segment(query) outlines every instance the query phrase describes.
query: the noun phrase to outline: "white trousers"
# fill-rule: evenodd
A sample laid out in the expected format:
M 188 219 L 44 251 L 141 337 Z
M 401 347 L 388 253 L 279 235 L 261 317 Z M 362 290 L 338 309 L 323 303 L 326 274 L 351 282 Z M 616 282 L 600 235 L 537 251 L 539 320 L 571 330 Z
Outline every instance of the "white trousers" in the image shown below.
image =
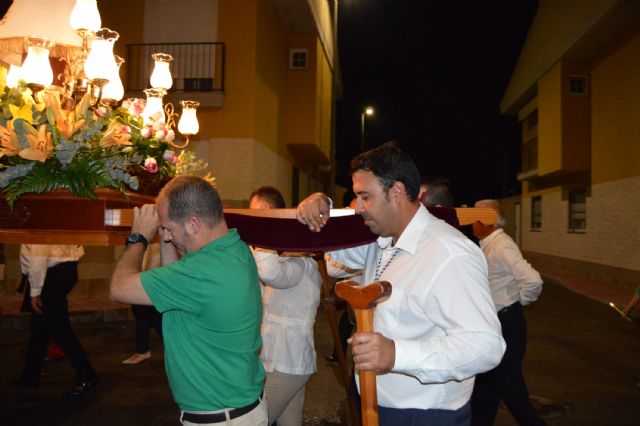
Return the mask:
M 278 426 L 301 426 L 302 422 L 305 391 L 305 385 L 312 375 L 296 375 L 283 373 L 275 371 L 266 373 L 265 392 L 265 396 L 268 402 L 268 424 L 270 425 L 277 421 Z

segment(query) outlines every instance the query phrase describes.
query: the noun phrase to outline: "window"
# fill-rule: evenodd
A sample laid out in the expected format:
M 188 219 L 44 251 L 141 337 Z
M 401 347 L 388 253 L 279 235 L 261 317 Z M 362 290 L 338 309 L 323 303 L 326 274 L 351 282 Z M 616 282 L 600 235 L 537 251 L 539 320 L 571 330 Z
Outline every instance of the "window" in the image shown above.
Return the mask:
M 531 205 L 531 230 L 541 230 L 542 226 L 542 210 L 541 197 L 537 196 L 532 198 Z
M 307 49 L 290 49 L 289 62 L 289 67 L 292 69 L 307 69 Z
M 587 95 L 587 76 L 570 76 L 569 81 L 569 91 L 571 95 L 583 96 Z
M 569 232 L 586 232 L 586 190 L 583 188 L 575 190 L 569 192 L 569 221 L 568 219 Z

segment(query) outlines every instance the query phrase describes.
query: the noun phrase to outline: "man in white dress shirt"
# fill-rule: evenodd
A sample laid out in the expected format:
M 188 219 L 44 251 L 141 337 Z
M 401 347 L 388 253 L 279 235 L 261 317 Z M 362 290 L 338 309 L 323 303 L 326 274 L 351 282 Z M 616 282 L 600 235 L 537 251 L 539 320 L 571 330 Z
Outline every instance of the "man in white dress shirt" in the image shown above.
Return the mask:
M 357 333 L 350 339 L 356 369 L 376 371 L 380 425 L 418 424 L 441 425 L 465 425 L 470 423 L 470 401 L 475 375 L 493 368 L 499 363 L 505 348 L 488 285 L 486 263 L 478 247 L 451 226 L 431 215 L 417 199 L 420 181 L 418 170 L 411 158 L 391 142 L 357 156 L 351 163 L 353 189 L 357 196 L 356 213 L 362 216 L 367 226 L 380 237 L 375 243 L 329 253 L 333 260 L 350 268 L 364 270 L 363 284 L 378 280 L 388 280 L 393 287 L 391 296 L 377 305 L 374 317 L 374 333 Z M 315 193 L 298 205 L 297 218 L 313 231 L 320 231 L 329 219 L 329 202 L 325 194 Z
M 316 370 L 316 358 L 313 329 L 320 298 L 321 279 L 316 261 L 310 257 L 300 256 L 279 255 L 274 251 L 256 248 L 252 250 L 262 285 L 263 317 L 261 330 L 262 340 L 262 349 L 260 355 L 266 374 L 265 388 L 268 410 L 268 425 L 277 421 L 278 426 L 298 426 L 302 425 L 305 386 L 311 376 Z M 285 208 L 283 196 L 275 187 L 263 186 L 251 194 L 249 208 L 258 209 Z
M 70 323 L 67 296 L 73 289 L 78 279 L 78 261 L 84 254 L 83 246 L 76 245 L 52 245 L 22 244 L 20 250 L 20 260 L 23 273 L 29 277 L 30 293 L 25 297 L 30 297 L 30 305 L 33 311 L 30 323 L 30 333 L 24 369 L 14 385 L 35 388 L 40 386 L 42 365 L 45 357 L 48 344 L 51 339 L 59 345 L 69 359 L 76 372 L 76 386 L 64 394 L 64 398 L 79 399 L 99 384 L 100 380 Z
M 522 371 L 522 361 L 525 355 L 527 338 L 526 323 L 523 307 L 538 299 L 542 289 L 543 282 L 539 274 L 523 257 L 517 245 L 501 228 L 506 224 L 499 203 L 495 200 L 481 200 L 476 203 L 474 207 L 491 208 L 497 212 L 498 219 L 495 225 L 484 225 L 478 222 L 473 225 L 474 234 L 479 239 L 481 248 L 487 260 L 489 273 L 489 280 L 491 291 L 507 348 L 501 363 L 494 369 L 477 377 L 472 400 L 472 425 L 493 425 L 500 398 L 504 401 L 519 425 L 545 425 L 544 421 L 537 416 L 529 400 L 529 395 Z

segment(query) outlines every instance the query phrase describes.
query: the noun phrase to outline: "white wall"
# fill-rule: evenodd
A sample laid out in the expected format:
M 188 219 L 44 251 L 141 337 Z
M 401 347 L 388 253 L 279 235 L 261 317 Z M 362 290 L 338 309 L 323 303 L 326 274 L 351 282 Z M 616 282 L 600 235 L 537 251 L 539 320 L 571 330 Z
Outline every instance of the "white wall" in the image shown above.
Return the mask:
M 531 198 L 523 198 L 523 250 L 634 270 L 640 270 L 640 176 L 608 182 L 592 186 L 591 196 L 586 199 L 587 219 L 587 230 L 584 234 L 567 232 L 568 222 L 568 200 L 562 200 L 560 191 L 542 194 L 542 232 L 530 231 Z

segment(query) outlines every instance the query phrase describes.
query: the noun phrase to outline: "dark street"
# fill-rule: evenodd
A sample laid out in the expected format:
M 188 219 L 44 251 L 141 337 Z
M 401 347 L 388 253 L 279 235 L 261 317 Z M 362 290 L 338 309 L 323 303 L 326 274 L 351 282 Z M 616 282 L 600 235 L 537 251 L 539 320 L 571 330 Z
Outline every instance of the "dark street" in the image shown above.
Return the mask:
M 636 323 L 627 322 L 608 306 L 554 284 L 547 284 L 539 301 L 526 309 L 529 327 L 529 345 L 525 365 L 525 373 L 531 394 L 537 409 L 550 425 L 640 425 L 640 390 L 634 386 L 640 379 L 637 361 L 640 351 L 640 329 Z M 73 372 L 67 361 L 48 362 L 40 390 L 30 390 L 11 387 L 10 379 L 16 377 L 20 370 L 27 334 L 26 330 L 0 329 L 1 342 L 0 409 L 2 424 L 47 425 L 147 425 L 178 424 L 178 411 L 171 397 L 164 374 L 160 343 L 153 333 L 151 361 L 135 366 L 122 365 L 121 361 L 131 354 L 133 348 L 134 322 L 128 321 L 77 325 L 76 329 L 102 379 L 102 383 L 93 395 L 78 403 L 60 399 L 62 392 L 73 386 Z M 333 366 L 325 363 L 322 356 L 329 353 L 331 345 L 326 316 L 321 310 L 316 323 L 316 343 L 319 360 L 317 373 L 308 385 L 305 406 L 305 425 L 329 425 L 348 424 L 347 406 Z M 508 413 L 501 408 L 496 425 L 515 425 Z

